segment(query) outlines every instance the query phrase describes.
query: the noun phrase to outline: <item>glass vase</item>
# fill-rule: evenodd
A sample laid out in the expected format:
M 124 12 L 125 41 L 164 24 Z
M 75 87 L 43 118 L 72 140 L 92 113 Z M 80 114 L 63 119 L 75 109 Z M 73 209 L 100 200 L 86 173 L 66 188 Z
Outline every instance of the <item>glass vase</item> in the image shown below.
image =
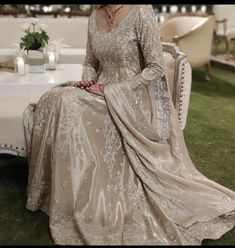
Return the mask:
M 25 74 L 26 70 L 25 55 L 23 51 L 22 50 L 18 50 L 18 51 L 14 53 L 13 59 L 14 65 L 14 71 L 15 75 L 20 76 L 26 75 Z
M 56 54 L 56 46 L 54 44 L 50 43 L 51 44 L 48 44 L 45 50 L 45 68 L 48 70 L 55 70 L 56 68 L 57 57 Z
M 33 73 L 40 73 L 44 72 L 44 66 L 45 62 L 44 53 L 43 49 L 38 49 L 40 50 L 28 50 L 27 56 L 28 62 L 28 72 Z

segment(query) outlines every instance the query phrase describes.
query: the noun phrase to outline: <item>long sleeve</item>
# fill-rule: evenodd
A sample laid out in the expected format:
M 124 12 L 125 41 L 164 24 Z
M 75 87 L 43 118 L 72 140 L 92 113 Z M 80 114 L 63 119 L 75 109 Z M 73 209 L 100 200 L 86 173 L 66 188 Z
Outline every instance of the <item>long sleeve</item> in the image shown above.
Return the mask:
M 144 67 L 142 71 L 131 80 L 122 82 L 120 83 L 125 85 L 128 83 L 133 90 L 135 90 L 139 88 L 147 85 L 154 82 L 156 80 L 160 80 L 165 79 L 165 69 L 164 65 L 162 47 L 160 38 L 158 33 L 156 20 L 155 17 L 154 12 L 151 6 L 145 5 L 147 6 L 142 7 L 136 17 L 135 24 L 136 34 L 138 43 L 143 56 L 144 63 Z M 167 83 L 163 83 L 166 85 Z
M 142 53 L 144 65 L 142 71 L 134 77 L 125 79 L 115 84 L 109 84 L 104 88 L 105 98 L 111 114 L 117 124 L 125 137 L 128 137 L 127 133 L 132 132 L 132 138 L 135 132 L 136 137 L 140 134 L 150 140 L 160 140 L 169 138 L 171 126 L 170 121 L 170 95 L 167 83 L 161 43 L 157 30 L 156 23 L 152 8 L 148 6 L 142 6 L 138 12 L 135 21 L 135 26 L 137 41 Z M 141 101 L 138 101 L 138 94 L 145 96 L 145 100 L 144 101 L 149 103 L 149 107 L 144 109 Z M 147 108 L 150 113 L 151 117 L 150 119 L 146 113 Z M 128 142 L 132 143 L 131 138 Z
M 165 72 L 164 68 L 162 48 L 160 38 L 157 29 L 157 25 L 154 13 L 152 7 L 148 6 L 141 8 L 136 18 L 136 30 L 138 42 L 142 51 L 144 60 L 145 67 L 142 71 L 140 75 L 138 75 L 138 78 L 142 84 L 148 84 L 156 79 L 160 79 L 165 76 Z
M 86 55 L 83 69 L 82 78 L 84 80 L 92 80 L 97 81 L 97 73 L 99 66 L 99 62 L 95 56 L 92 50 L 91 37 L 91 28 L 90 19 L 89 17 L 88 24 L 88 31 L 87 40 L 86 51 Z

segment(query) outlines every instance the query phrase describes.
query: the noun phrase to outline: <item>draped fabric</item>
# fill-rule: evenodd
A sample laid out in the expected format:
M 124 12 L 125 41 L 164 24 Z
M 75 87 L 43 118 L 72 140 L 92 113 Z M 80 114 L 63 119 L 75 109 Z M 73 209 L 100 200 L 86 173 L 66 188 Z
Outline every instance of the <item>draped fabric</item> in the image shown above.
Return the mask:
M 26 207 L 31 211 L 42 210 L 48 214 L 51 234 L 55 244 L 106 244 L 111 245 L 146 244 L 164 245 L 175 244 L 200 244 L 205 238 L 216 239 L 234 227 L 235 192 L 208 179 L 197 170 L 190 159 L 171 99 L 167 83 L 161 45 L 157 31 L 153 9 L 148 6 L 136 5 L 128 13 L 117 27 L 108 33 L 100 30 L 96 24 L 96 9 L 89 17 L 87 50 L 82 78 L 86 80 L 94 80 L 104 84 L 104 98 L 73 87 L 73 81 L 60 85 L 43 94 L 35 106 L 30 105 L 24 112 L 24 127 L 29 156 L 29 172 Z

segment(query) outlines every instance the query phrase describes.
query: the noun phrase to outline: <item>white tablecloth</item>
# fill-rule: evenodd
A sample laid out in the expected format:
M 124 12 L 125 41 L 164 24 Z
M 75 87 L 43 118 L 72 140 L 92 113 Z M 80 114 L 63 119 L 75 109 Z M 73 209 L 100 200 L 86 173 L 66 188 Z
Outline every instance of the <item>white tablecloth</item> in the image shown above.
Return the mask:
M 22 122 L 22 114 L 24 110 L 29 103 L 33 103 L 37 102 L 40 96 L 45 92 L 56 85 L 63 82 L 73 80 L 80 80 L 82 72 L 82 64 L 59 64 L 56 70 L 52 71 L 45 71 L 45 73 L 28 73 L 23 76 L 17 76 L 11 72 L 4 72 L 0 71 L 0 153 L 11 149 L 12 145 L 13 155 L 17 149 L 21 152 L 25 147 L 24 136 Z

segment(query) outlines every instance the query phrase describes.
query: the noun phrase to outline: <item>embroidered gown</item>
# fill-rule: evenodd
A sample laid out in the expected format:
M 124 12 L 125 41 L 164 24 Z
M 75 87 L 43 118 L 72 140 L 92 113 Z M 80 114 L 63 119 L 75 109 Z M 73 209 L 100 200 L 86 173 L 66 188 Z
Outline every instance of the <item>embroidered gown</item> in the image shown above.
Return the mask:
M 153 9 L 148 6 L 136 5 L 128 13 L 117 27 L 108 33 L 99 30 L 96 24 L 96 9 L 89 17 L 87 51 L 82 78 L 86 80 L 95 80 L 105 85 L 104 98 L 72 86 L 74 82 L 67 82 L 54 88 L 43 94 L 35 106 L 29 104 L 24 113 L 24 127 L 29 156 L 29 172 L 26 208 L 32 211 L 42 210 L 48 214 L 51 235 L 56 244 L 84 244 L 91 245 L 95 244 L 122 245 L 135 244 L 176 245 L 201 244 L 203 239 L 217 239 L 234 227 L 235 192 L 208 179 L 195 168 L 190 159 L 172 102 L 167 84 L 160 40 L 157 31 Z

